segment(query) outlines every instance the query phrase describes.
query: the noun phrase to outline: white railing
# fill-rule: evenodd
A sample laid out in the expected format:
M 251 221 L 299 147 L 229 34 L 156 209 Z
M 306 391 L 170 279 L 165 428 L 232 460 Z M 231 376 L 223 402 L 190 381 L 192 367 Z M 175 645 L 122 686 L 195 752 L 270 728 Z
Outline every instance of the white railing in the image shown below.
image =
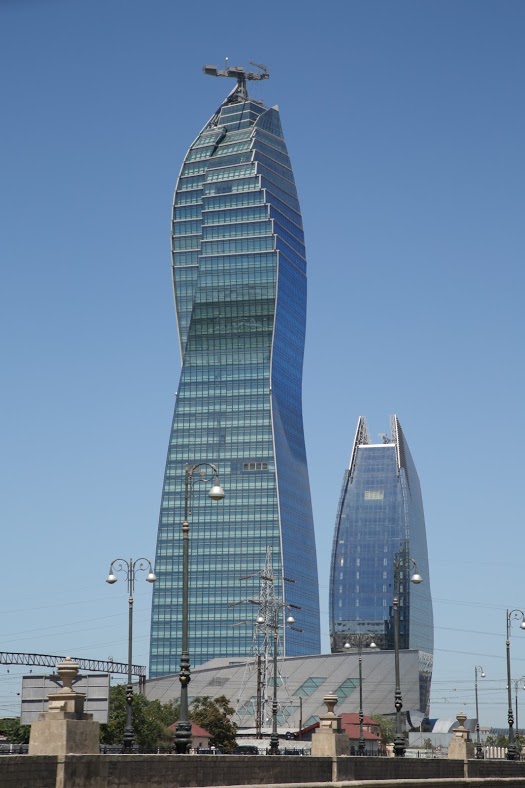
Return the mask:
M 485 759 L 505 759 L 507 752 L 507 748 L 504 747 L 490 746 L 483 747 L 483 751 Z

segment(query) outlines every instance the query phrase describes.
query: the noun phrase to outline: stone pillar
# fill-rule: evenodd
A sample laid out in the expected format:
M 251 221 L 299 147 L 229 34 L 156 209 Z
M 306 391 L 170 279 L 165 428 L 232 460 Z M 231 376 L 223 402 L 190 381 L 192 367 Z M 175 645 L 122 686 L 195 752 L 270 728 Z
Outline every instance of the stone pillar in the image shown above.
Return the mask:
M 57 664 L 57 672 L 62 683 L 62 688 L 48 696 L 48 711 L 41 714 L 38 720 L 32 723 L 30 732 L 29 755 L 99 754 L 100 726 L 98 722 L 93 721 L 93 715 L 83 713 L 85 694 L 74 692 L 72 685 L 80 667 L 68 657 L 64 662 Z
M 311 756 L 325 756 L 336 757 L 342 755 L 349 755 L 349 740 L 347 735 L 341 728 L 341 718 L 335 714 L 334 708 L 338 701 L 337 695 L 327 695 L 323 699 L 327 707 L 327 711 L 325 715 L 321 716 L 318 728 L 312 737 L 312 741 Z
M 464 712 L 459 712 L 456 717 L 460 725 L 453 731 L 453 735 L 448 748 L 448 759 L 456 759 L 467 760 L 474 757 L 475 753 L 474 743 L 470 739 L 470 732 L 463 726 L 467 716 Z

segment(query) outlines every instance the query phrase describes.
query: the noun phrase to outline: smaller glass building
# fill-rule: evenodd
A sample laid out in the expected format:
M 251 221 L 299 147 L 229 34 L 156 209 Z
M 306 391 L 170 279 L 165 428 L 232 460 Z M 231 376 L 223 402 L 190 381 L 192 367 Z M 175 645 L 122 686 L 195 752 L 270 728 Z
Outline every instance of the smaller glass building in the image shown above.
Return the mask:
M 418 649 L 420 656 L 421 711 L 426 711 L 428 706 L 433 655 L 433 617 L 424 514 L 419 479 L 398 419 L 394 415 L 391 420 L 391 437 L 383 436 L 381 444 L 370 443 L 365 418 L 359 419 L 349 466 L 345 473 L 337 515 L 332 552 L 330 584 L 330 631 L 332 652 L 342 652 L 346 643 L 356 648 L 363 644 L 363 636 L 369 635 L 380 649 L 394 649 L 393 627 L 394 563 L 399 565 L 399 617 L 400 649 Z M 414 558 L 424 582 L 417 586 L 410 583 Z

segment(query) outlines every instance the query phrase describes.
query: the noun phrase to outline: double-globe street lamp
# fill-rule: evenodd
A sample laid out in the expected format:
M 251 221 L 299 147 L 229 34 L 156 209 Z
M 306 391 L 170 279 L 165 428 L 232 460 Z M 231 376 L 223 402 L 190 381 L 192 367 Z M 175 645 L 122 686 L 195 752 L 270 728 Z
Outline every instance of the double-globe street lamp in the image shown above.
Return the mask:
M 506 610 L 506 652 L 507 674 L 508 712 L 508 725 L 509 729 L 507 754 L 506 758 L 509 760 L 519 760 L 519 751 L 516 743 L 513 725 L 514 721 L 513 715 L 512 702 L 511 668 L 510 663 L 510 644 L 511 620 L 521 620 L 520 628 L 525 630 L 525 613 L 519 609 L 515 609 L 511 611 Z
M 362 651 L 364 644 L 372 650 L 378 648 L 374 641 L 365 644 L 365 640 L 370 640 L 372 636 L 362 633 L 356 635 L 352 635 L 352 640 L 357 641 L 358 653 L 359 685 L 359 730 L 358 755 L 366 755 L 366 743 L 364 737 L 363 723 L 364 721 L 363 704 L 362 659 Z M 343 648 L 350 650 L 352 646 L 351 642 L 346 642 Z
M 394 753 L 396 757 L 404 757 L 405 753 L 405 745 L 404 728 L 402 716 L 402 709 L 403 705 L 400 684 L 399 653 L 399 608 L 400 582 L 401 570 L 410 564 L 405 555 L 394 556 L 394 595 L 393 600 L 394 622 L 394 644 L 395 666 L 395 695 L 396 723 L 396 731 L 394 741 Z M 414 572 L 410 578 L 410 582 L 417 585 L 421 583 L 423 579 L 418 571 L 415 559 L 409 559 L 414 566 Z
M 269 755 L 279 755 L 279 741 L 277 724 L 278 706 L 277 692 L 278 678 L 277 664 L 278 646 L 278 631 L 281 625 L 279 623 L 279 607 L 293 607 L 290 605 L 281 605 L 277 603 L 274 606 L 272 620 L 270 623 L 261 614 L 257 619 L 257 625 L 265 624 L 268 628 L 273 630 L 273 686 L 272 709 L 272 732 L 270 738 L 270 742 Z M 295 620 L 293 616 L 289 615 L 286 619 L 286 626 L 297 631 L 303 631 L 293 626 Z M 292 605 L 292 606 L 300 610 L 299 606 Z
M 191 679 L 188 640 L 189 577 L 189 519 L 192 513 L 192 507 L 194 487 L 194 473 L 200 469 L 200 476 L 198 480 L 202 482 L 210 482 L 210 474 L 213 482 L 208 494 L 213 501 L 221 501 L 225 495 L 224 491 L 219 482 L 218 469 L 215 465 L 207 462 L 191 464 L 186 465 L 185 474 L 184 519 L 182 526 L 183 554 L 182 614 L 182 647 L 179 678 L 181 685 L 180 707 L 179 718 L 176 724 L 175 743 L 177 753 L 186 754 L 189 750 L 191 743 L 191 724 L 189 720 L 188 699 L 188 686 Z
M 128 607 L 129 611 L 128 620 L 128 671 L 126 693 L 126 719 L 123 740 L 124 752 L 130 753 L 134 739 L 134 734 L 132 718 L 133 687 L 132 682 L 132 646 L 133 624 L 133 599 L 136 575 L 140 571 L 148 571 L 146 581 L 153 584 L 156 580 L 156 576 L 153 570 L 151 562 L 145 558 L 139 558 L 134 561 L 130 558 L 129 560 L 118 558 L 111 562 L 106 583 L 111 584 L 116 583 L 118 578 L 115 573 L 124 573 L 128 586 Z
M 479 711 L 478 696 L 478 675 L 482 678 L 484 678 L 486 674 L 484 672 L 482 666 L 475 666 L 475 694 L 476 716 L 476 753 L 475 755 L 476 759 L 483 759 L 484 756 L 480 740 Z
M 301 633 L 303 631 L 297 627 L 293 626 L 295 622 L 293 615 L 289 614 L 286 618 L 285 623 L 279 623 L 279 612 L 292 608 L 297 610 L 301 610 L 300 606 L 289 603 L 282 603 L 273 597 L 266 607 L 265 605 L 264 611 L 259 613 L 256 622 L 258 627 L 263 626 L 266 632 L 272 629 L 273 649 L 272 659 L 273 671 L 272 723 L 272 732 L 270 738 L 270 746 L 267 754 L 274 755 L 279 755 L 279 741 L 277 724 L 278 706 L 277 692 L 278 680 L 277 660 L 278 652 L 278 632 L 280 628 L 288 628 Z M 247 601 L 253 604 L 261 605 L 261 600 L 249 599 Z M 265 634 L 265 642 L 268 641 Z

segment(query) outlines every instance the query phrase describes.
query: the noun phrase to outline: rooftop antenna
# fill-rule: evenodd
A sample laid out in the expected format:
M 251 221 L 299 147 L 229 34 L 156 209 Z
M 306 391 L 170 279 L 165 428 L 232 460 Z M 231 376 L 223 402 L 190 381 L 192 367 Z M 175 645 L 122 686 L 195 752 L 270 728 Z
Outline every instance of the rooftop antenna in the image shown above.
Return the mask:
M 237 81 L 237 85 L 227 98 L 227 103 L 232 103 L 244 101 L 248 98 L 246 83 L 249 80 L 261 80 L 269 78 L 269 71 L 267 67 L 250 60 L 249 63 L 260 69 L 260 72 L 254 72 L 246 71 L 242 66 L 228 66 L 228 58 L 225 58 L 225 69 L 220 69 L 213 65 L 207 65 L 203 66 L 203 72 L 210 76 L 235 78 Z

